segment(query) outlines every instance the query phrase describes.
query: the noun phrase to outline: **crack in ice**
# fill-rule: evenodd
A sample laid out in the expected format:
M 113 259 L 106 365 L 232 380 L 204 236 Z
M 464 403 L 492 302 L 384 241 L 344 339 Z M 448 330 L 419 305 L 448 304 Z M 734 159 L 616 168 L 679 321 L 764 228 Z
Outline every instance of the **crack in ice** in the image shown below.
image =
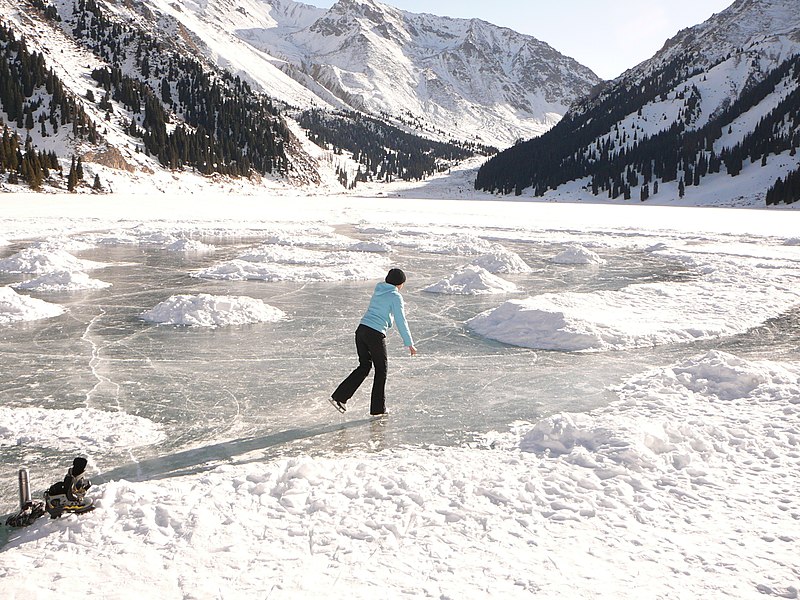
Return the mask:
M 101 318 L 105 315 L 105 311 L 101 308 L 99 313 L 90 320 L 80 339 L 90 344 L 92 352 L 89 362 L 89 367 L 97 382 L 86 394 L 86 407 L 89 408 L 94 396 L 104 384 L 108 384 L 114 388 L 114 392 L 112 397 L 115 402 L 118 411 L 122 411 L 119 400 L 120 385 L 110 379 L 99 373 L 98 366 L 102 361 L 100 354 L 101 348 L 91 339 L 90 334 L 93 325 Z

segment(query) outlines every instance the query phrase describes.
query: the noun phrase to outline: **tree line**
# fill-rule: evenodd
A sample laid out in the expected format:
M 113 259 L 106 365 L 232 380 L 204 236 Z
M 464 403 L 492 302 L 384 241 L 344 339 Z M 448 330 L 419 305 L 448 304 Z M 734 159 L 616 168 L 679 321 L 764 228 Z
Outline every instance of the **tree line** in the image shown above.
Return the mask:
M 351 111 L 329 112 L 315 109 L 302 112 L 299 116 L 298 122 L 307 132 L 309 139 L 321 147 L 332 151 L 337 154 L 348 152 L 359 166 L 354 176 L 349 177 L 345 169 L 339 169 L 337 173 L 340 182 L 346 187 L 354 187 L 357 183 L 366 181 L 421 180 L 433 174 L 447 169 L 453 162 L 473 156 L 478 153 L 488 154 L 497 150 L 480 145 L 455 142 L 440 142 L 431 140 L 409 133 L 370 116 Z
M 13 184 L 24 183 L 37 190 L 50 178 L 53 170 L 63 175 L 58 156 L 53 151 L 35 150 L 30 134 L 35 129 L 43 138 L 56 134 L 64 127 L 70 127 L 74 139 L 97 143 L 100 138 L 96 125 L 87 115 L 82 105 L 70 92 L 66 91 L 62 81 L 45 64 L 42 53 L 30 51 L 24 39 L 18 37 L 7 23 L 0 21 L 0 104 L 9 122 L 3 124 L 3 137 L 0 146 L 0 174 L 6 174 L 8 182 Z M 20 132 L 27 132 L 25 139 L 21 139 Z M 13 132 L 8 125 L 16 126 Z
M 143 151 L 157 158 L 164 167 L 172 169 L 193 168 L 204 174 L 219 173 L 236 176 L 248 176 L 251 172 L 285 174 L 289 168 L 286 147 L 290 134 L 277 108 L 269 98 L 255 92 L 248 83 L 229 73 L 211 68 L 192 56 L 181 54 L 140 29 L 119 21 L 109 14 L 94 0 L 77 0 L 71 14 L 64 19 L 66 26 L 71 27 L 73 36 L 81 40 L 110 66 L 94 70 L 92 76 L 104 93 L 98 104 L 110 116 L 112 99 L 123 105 L 128 113 L 122 116 L 127 133 L 142 142 Z M 133 66 L 125 73 L 120 66 L 129 64 Z

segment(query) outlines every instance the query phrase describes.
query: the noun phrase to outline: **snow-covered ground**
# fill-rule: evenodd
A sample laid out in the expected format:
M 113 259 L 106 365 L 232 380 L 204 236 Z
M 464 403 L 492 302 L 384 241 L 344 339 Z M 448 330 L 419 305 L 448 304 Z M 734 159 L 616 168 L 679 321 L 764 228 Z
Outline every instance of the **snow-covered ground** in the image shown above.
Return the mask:
M 76 590 L 95 598 L 614 598 L 797 598 L 800 594 L 800 342 L 796 328 L 800 303 L 800 216 L 783 211 L 336 197 L 303 198 L 235 196 L 64 197 L 6 194 L 0 222 L 0 282 L 0 352 L 7 367 L 0 389 L 0 453 L 6 466 L 0 503 L 7 513 L 15 506 L 15 467 L 23 462 L 34 468 L 35 490 L 62 477 L 77 452 L 88 456 L 97 510 L 8 531 L 0 553 L 0 598 L 31 599 Z M 363 306 L 362 295 L 390 265 L 404 266 L 410 277 L 404 293 L 420 354 L 413 359 L 391 353 L 389 418 L 367 420 L 363 398 L 340 418 L 323 396 L 353 361 L 352 330 Z M 110 287 L 77 292 L 8 286 L 53 272 L 80 273 L 99 266 Z M 514 297 L 474 294 L 492 275 L 515 286 Z M 272 396 L 271 378 L 294 385 L 289 405 Z M 578 407 L 598 379 L 606 395 Z M 445 294 L 417 293 L 439 282 Z M 40 365 L 27 373 L 13 366 L 15 362 Z M 142 321 L 143 305 L 158 324 Z

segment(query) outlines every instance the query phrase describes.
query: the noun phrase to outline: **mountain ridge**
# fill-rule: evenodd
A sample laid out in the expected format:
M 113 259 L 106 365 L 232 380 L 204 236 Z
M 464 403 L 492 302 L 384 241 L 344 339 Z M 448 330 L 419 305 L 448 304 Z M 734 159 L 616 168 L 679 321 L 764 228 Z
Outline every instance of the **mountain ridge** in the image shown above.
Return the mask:
M 797 113 L 799 77 L 792 63 L 800 53 L 800 19 L 791 0 L 739 0 L 704 23 L 677 33 L 654 57 L 629 70 L 594 94 L 576 103 L 560 123 L 542 137 L 505 151 L 488 162 L 477 174 L 477 189 L 522 195 L 527 188 L 534 195 L 552 199 L 569 195 L 588 198 L 606 195 L 612 199 L 648 200 L 656 191 L 678 200 L 688 194 L 702 198 L 702 189 L 729 188 L 725 177 L 738 177 L 744 170 L 750 183 L 741 193 L 750 197 L 763 194 L 777 180 L 797 169 L 796 149 L 800 142 Z M 759 159 L 764 169 L 751 167 Z
M 524 137 L 541 134 L 558 121 L 572 102 L 583 95 L 601 80 L 590 70 L 534 38 L 475 19 L 470 20 L 409 13 L 375 1 L 342 0 L 327 11 L 287 0 L 251 0 L 242 6 L 247 13 L 257 17 L 256 27 L 236 28 L 228 32 L 263 58 L 315 94 L 315 100 L 301 94 L 296 100 L 302 108 L 321 107 L 346 108 L 384 117 L 388 116 L 428 137 L 452 138 L 505 147 Z M 147 6 L 176 18 L 197 32 L 216 22 L 231 21 L 228 0 L 211 0 L 200 7 L 187 0 L 183 4 L 161 0 L 146 0 Z M 173 7 L 184 6 L 180 12 Z

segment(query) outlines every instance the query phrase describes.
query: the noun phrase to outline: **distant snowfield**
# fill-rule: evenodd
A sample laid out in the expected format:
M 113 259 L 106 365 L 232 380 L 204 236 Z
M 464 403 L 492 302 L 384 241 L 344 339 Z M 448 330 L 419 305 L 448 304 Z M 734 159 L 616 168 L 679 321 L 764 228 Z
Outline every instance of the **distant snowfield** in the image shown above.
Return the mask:
M 350 449 L 335 455 L 309 453 L 277 459 L 252 451 L 232 456 L 228 464 L 206 464 L 179 476 L 134 482 L 112 477 L 91 489 L 98 510 L 9 532 L 0 563 L 0 598 L 44 597 L 64 589 L 87 589 L 102 598 L 445 598 L 800 598 L 800 499 L 800 363 L 746 359 L 715 349 L 631 376 L 614 388 L 616 403 L 587 413 L 559 413 L 533 423 L 511 423 L 470 447 L 411 446 L 369 453 Z M 513 256 L 504 244 L 516 242 L 580 243 L 601 258 L 605 247 L 637 248 L 686 266 L 684 280 L 630 285 L 612 291 L 555 293 L 505 300 L 470 324 L 473 333 L 524 346 L 613 352 L 616 348 L 678 343 L 743 333 L 800 305 L 800 219 L 797 212 L 397 199 L 204 197 L 136 198 L 21 196 L 5 196 L 0 235 L 11 243 L 52 236 L 84 243 L 155 244 L 164 249 L 181 237 L 256 237 L 265 244 L 233 260 L 296 275 L 299 270 L 363 265 L 368 280 L 392 264 L 392 249 L 408 247 L 470 261 L 489 255 Z M 104 448 L 154 443 L 163 433 L 156 424 L 124 413 L 94 414 L 89 407 L 64 416 L 33 405 L 0 410 L 0 444 L 66 449 L 77 440 L 90 451 L 90 471 L 97 472 Z M 353 239 L 334 233 L 333 225 L 353 227 L 374 241 L 358 253 Z M 0 329 L 19 325 L 3 318 L 3 298 L 35 300 L 0 287 Z M 174 302 L 156 312 L 183 318 L 191 313 Z M 570 269 L 603 269 L 606 264 L 571 264 Z

